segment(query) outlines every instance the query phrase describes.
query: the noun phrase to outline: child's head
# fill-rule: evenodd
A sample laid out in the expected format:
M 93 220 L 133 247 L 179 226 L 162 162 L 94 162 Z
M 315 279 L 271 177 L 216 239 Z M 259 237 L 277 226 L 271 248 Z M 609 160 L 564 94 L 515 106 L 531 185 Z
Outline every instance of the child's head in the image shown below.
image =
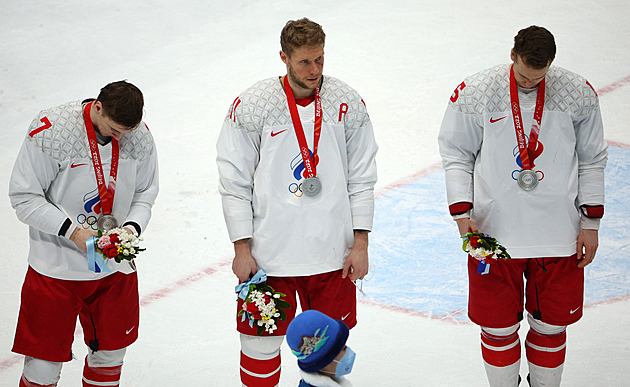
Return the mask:
M 298 367 L 307 372 L 318 372 L 331 373 L 338 376 L 350 373 L 354 359 L 354 352 L 345 346 L 349 333 L 349 329 L 342 321 L 333 319 L 318 311 L 312 310 L 307 310 L 294 318 L 287 329 L 286 340 L 293 353 L 298 359 Z M 334 362 L 335 366 L 328 366 Z

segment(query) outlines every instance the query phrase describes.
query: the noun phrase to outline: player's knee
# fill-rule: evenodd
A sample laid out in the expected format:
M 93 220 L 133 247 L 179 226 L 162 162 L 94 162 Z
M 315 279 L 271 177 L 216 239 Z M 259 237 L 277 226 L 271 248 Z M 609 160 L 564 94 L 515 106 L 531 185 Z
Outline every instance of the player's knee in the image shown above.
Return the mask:
M 63 363 L 59 362 L 53 362 L 26 356 L 24 364 L 23 376 L 30 382 L 45 386 L 53 385 L 59 381 Z
M 279 355 L 281 346 L 285 336 L 263 336 L 263 337 L 240 334 L 241 352 L 247 356 L 254 359 L 269 359 L 274 358 Z
M 88 366 L 93 367 L 111 367 L 120 366 L 123 364 L 123 360 L 126 353 L 126 348 L 121 348 L 123 349 L 109 351 L 105 350 L 101 350 L 94 352 L 89 352 L 86 358 Z
M 540 320 L 535 319 L 532 315 L 528 314 L 527 318 L 531 329 L 532 329 L 541 335 L 550 336 L 555 336 L 561 334 L 566 330 L 566 326 L 560 326 L 548 324 Z

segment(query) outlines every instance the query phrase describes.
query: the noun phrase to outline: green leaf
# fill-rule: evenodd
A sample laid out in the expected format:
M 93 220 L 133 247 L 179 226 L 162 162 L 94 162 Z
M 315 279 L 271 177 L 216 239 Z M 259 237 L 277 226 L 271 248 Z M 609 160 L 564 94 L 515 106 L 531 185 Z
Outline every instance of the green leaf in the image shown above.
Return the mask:
M 287 302 L 281 299 L 276 299 L 275 302 L 277 307 L 283 309 L 291 309 L 291 305 Z

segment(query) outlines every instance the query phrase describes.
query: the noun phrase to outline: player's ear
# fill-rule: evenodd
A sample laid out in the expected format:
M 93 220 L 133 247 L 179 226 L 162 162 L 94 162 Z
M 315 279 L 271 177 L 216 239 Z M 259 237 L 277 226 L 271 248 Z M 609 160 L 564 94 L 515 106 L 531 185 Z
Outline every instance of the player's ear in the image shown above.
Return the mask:
M 283 63 L 287 64 L 288 62 L 288 57 L 285 52 L 281 50 L 279 53 L 282 61 L 283 61 Z
M 515 56 L 514 51 L 515 50 L 511 49 L 510 56 L 512 61 L 515 62 L 516 57 Z

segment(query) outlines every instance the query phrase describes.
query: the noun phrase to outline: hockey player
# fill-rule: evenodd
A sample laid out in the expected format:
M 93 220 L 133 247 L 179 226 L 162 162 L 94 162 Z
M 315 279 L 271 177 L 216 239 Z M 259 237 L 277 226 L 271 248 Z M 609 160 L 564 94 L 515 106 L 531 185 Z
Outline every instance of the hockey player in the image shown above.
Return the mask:
M 481 327 L 481 349 L 490 386 L 514 386 L 518 385 L 521 351 L 518 330 L 525 307 L 530 328 L 525 343 L 529 372 L 528 380 L 532 386 L 559 386 L 565 359 L 566 327 L 582 317 L 584 268 L 593 261 L 598 245 L 598 230 L 604 202 L 604 170 L 607 160 L 607 152 L 597 94 L 584 78 L 562 68 L 551 66 L 556 52 L 554 37 L 546 28 L 532 26 L 517 32 L 511 54 L 512 64 L 496 66 L 466 78 L 456 89 L 446 110 L 439 135 L 439 145 L 445 171 L 448 205 L 461 234 L 480 231 L 498 239 L 514 259 L 491 263 L 488 275 L 476 270 L 480 262 L 469 256 L 469 318 Z
M 351 387 L 352 385 L 344 376 L 349 374 L 352 370 L 356 355 L 352 349 L 345 345 L 349 335 L 349 331 L 346 325 L 340 320 L 335 320 L 316 310 L 308 310 L 301 313 L 292 320 L 287 330 L 287 343 L 297 357 L 302 379 L 298 387 Z
M 240 282 L 245 281 L 261 267 L 268 276 L 267 283 L 277 291 L 287 295 L 286 299 L 293 307 L 287 311 L 287 321 L 281 321 L 274 333 L 257 336 L 256 329 L 237 319 L 241 343 L 241 380 L 244 385 L 260 387 L 277 385 L 280 377 L 280 347 L 287 327 L 296 312 L 296 292 L 299 296 L 302 310 L 315 309 L 344 322 L 351 329 L 356 323 L 356 290 L 352 281 L 362 279 L 368 270 L 368 234 L 372 226 L 374 204 L 373 189 L 376 179 L 375 156 L 377 149 L 370 120 L 361 97 L 341 80 L 323 75 L 325 35 L 320 25 L 307 19 L 288 22 L 282 31 L 280 58 L 286 66 L 287 75 L 266 79 L 255 84 L 236 98 L 225 119 L 217 144 L 217 160 L 224 214 L 230 239 L 234 243 L 235 255 L 232 267 Z
M 14 167 L 10 181 L 9 196 L 18 218 L 29 226 L 30 243 L 29 266 L 22 289 L 20 309 L 13 351 L 25 355 L 24 369 L 20 382 L 20 387 L 57 386 L 63 362 L 72 360 L 71 349 L 78 315 L 84 332 L 84 342 L 90 347 L 83 368 L 83 386 L 118 386 L 126 348 L 138 338 L 139 306 L 137 275 L 132 261 L 117 263 L 110 258 L 107 269 L 98 273 L 89 270 L 86 256 L 88 239 L 96 235 L 98 227 L 104 221 L 124 227 L 139 234 L 146 228 L 158 190 L 157 155 L 153 139 L 142 119 L 144 101 L 141 91 L 129 82 L 121 81 L 109 84 L 101 89 L 97 99 L 72 102 L 40 112 L 30 126 Z

